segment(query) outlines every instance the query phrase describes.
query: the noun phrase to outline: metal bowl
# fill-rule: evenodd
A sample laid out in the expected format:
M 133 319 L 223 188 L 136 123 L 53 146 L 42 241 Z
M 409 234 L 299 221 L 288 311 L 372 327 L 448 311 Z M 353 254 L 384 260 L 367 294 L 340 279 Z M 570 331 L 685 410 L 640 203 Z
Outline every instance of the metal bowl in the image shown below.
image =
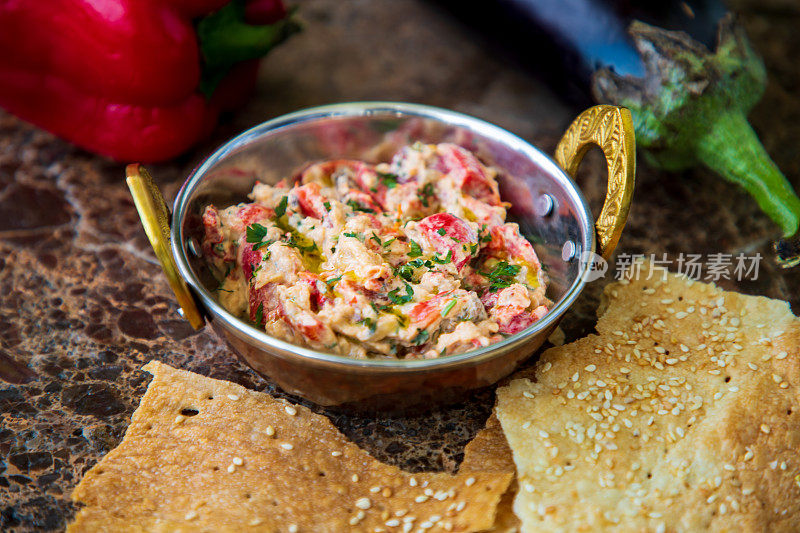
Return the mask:
M 507 375 L 540 347 L 581 291 L 597 263 L 590 260 L 595 252 L 607 258 L 613 250 L 626 219 L 633 187 L 634 165 L 633 128 L 628 110 L 613 106 L 596 106 L 579 115 L 557 147 L 556 162 L 540 150 L 507 131 L 479 119 L 443 109 L 404 103 L 366 102 L 317 107 L 276 118 L 244 132 L 223 145 L 189 176 L 176 198 L 171 224 L 163 200 L 141 165 L 130 165 L 127 178 L 144 224 L 187 319 L 199 328 L 206 320 L 256 372 L 276 382 L 283 390 L 325 406 L 370 411 L 403 411 L 461 399 L 465 392 L 490 385 Z M 308 161 L 347 158 L 377 162 L 387 160 L 398 147 L 416 141 L 428 143 L 454 142 L 476 152 L 485 162 L 501 170 L 499 181 L 502 198 L 512 204 L 508 215 L 533 244 L 549 278 L 548 296 L 554 303 L 550 311 L 530 327 L 495 344 L 464 353 L 425 360 L 354 359 L 295 345 L 271 336 L 225 311 L 208 289 L 216 285 L 199 253 L 202 234 L 201 214 L 210 202 L 221 208 L 244 200 L 257 179 L 270 184 L 293 174 Z M 582 194 L 567 172 L 574 174 L 589 145 L 596 144 L 605 152 L 609 170 L 609 190 L 597 227 Z

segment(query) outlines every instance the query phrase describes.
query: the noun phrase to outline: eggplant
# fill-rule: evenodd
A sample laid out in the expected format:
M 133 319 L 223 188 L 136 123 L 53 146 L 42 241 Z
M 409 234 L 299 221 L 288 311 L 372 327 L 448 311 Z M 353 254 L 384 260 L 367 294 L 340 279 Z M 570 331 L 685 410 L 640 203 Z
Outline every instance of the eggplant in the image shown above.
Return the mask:
M 746 190 L 781 229 L 784 239 L 775 244 L 779 263 L 786 267 L 800 264 L 800 199 L 768 154 L 745 117 L 764 93 L 767 74 L 762 60 L 753 49 L 742 27 L 720 0 L 617 0 L 498 0 L 479 2 L 432 0 L 481 35 L 502 54 L 541 74 L 567 99 L 584 105 L 590 100 L 627 106 L 633 115 L 637 144 L 650 164 L 675 172 L 701 164 Z

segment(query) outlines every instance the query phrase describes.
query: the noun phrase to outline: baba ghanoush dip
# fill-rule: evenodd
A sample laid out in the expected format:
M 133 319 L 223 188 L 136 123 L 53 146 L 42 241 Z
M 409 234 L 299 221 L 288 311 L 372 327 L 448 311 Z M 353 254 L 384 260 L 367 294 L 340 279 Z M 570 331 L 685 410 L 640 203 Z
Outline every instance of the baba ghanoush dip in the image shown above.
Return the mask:
M 219 209 L 209 204 L 203 213 L 203 253 L 220 285 L 214 291 L 220 303 L 231 313 L 255 324 L 274 337 L 318 350 L 359 358 L 383 357 L 407 359 L 434 358 L 486 346 L 518 332 L 542 318 L 551 303 L 545 296 L 546 278 L 532 245 L 521 235 L 517 223 L 506 222 L 506 204 L 500 198 L 495 169 L 484 165 L 472 152 L 453 144 L 415 144 L 401 148 L 389 163 L 371 164 L 354 160 L 335 160 L 312 164 L 288 182 L 284 180 L 273 186 L 257 182 L 248 198 L 253 201 Z

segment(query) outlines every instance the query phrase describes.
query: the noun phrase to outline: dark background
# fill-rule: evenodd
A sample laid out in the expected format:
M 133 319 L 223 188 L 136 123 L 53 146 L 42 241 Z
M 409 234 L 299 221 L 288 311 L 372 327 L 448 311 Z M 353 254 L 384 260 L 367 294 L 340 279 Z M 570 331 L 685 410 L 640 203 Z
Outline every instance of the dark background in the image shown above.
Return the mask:
M 124 183 L 124 166 L 85 153 L 0 111 L 0 468 L 0 529 L 61 529 L 75 512 L 68 495 L 83 473 L 118 443 L 149 379 L 139 366 L 154 358 L 176 366 L 277 394 L 273 386 L 247 369 L 209 330 L 197 334 L 177 316 L 175 301 L 147 243 Z M 417 0 L 297 1 L 306 30 L 272 53 L 264 62 L 257 96 L 205 144 L 175 163 L 150 167 L 170 200 L 191 169 L 220 142 L 247 127 L 298 108 L 334 102 L 373 99 L 419 102 L 450 108 L 494 122 L 551 153 L 561 133 L 580 110 L 570 107 L 540 81 L 490 53 L 469 32 L 427 4 Z M 633 208 L 618 251 L 628 253 L 760 253 L 765 257 L 757 281 L 722 281 L 724 288 L 786 300 L 800 313 L 800 270 L 782 271 L 772 263 L 771 242 L 780 232 L 744 193 L 701 170 L 678 175 L 658 172 L 640 162 Z M 800 158 L 796 155 L 800 131 L 800 8 L 794 0 L 740 0 L 732 3 L 739 9 L 756 48 L 764 55 L 769 75 L 767 94 L 750 117 L 769 151 L 794 185 L 800 189 Z M 469 402 L 414 419 L 371 419 L 331 416 L 340 429 L 378 458 L 411 469 L 455 469 L 465 444 L 482 425 L 493 403 L 493 391 L 478 393 Z M 562 323 L 569 341 L 592 330 L 603 280 L 589 285 Z M 596 213 L 605 194 L 605 166 L 599 154 L 589 154 L 578 181 Z

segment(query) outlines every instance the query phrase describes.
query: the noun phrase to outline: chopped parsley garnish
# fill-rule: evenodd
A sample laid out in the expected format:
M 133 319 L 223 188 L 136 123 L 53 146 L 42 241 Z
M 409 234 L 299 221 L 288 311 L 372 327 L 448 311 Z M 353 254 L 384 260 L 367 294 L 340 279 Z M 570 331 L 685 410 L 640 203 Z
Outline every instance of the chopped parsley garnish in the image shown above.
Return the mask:
M 416 345 L 420 345 L 425 343 L 428 340 L 429 336 L 429 332 L 426 330 L 419 330 L 418 334 L 411 340 L 412 343 Z
M 275 211 L 276 217 L 280 218 L 281 217 L 285 214 L 288 202 L 288 197 L 284 195 L 275 209 Z
M 378 244 L 378 246 L 382 246 L 382 242 L 380 238 L 377 236 L 375 232 L 373 232 L 370 238 Z
M 435 194 L 432 183 L 427 183 L 421 190 L 421 195 L 420 200 L 423 206 L 427 208 L 429 205 L 428 199 L 436 195 Z
M 414 293 L 413 289 L 408 283 L 404 283 L 405 287 L 406 293 L 405 295 L 399 295 L 400 288 L 396 288 L 388 293 L 388 297 L 393 303 L 398 304 L 403 304 L 409 302 L 413 299 Z
M 490 282 L 489 290 L 495 290 L 507 287 L 514 283 L 514 278 L 521 271 L 521 266 L 517 265 L 511 265 L 504 261 L 500 261 L 491 272 L 478 272 L 482 275 L 488 278 Z
M 487 231 L 488 226 L 484 223 L 481 227 L 479 232 L 480 238 L 479 237 L 480 242 L 487 243 L 491 241 L 492 240 L 491 233 L 490 231 Z
M 349 206 L 355 211 L 358 211 L 368 213 L 376 213 L 373 209 L 360 205 L 356 200 L 350 199 L 345 203 Z
M 317 250 L 317 246 L 316 243 L 304 236 L 291 233 L 287 245 L 298 249 L 303 252 L 313 252 Z
M 449 249 L 445 257 L 443 258 L 438 254 L 433 257 L 432 260 L 437 263 L 442 264 L 446 264 L 452 262 L 453 255 L 453 251 Z
M 478 250 L 480 244 L 476 243 L 472 245 L 471 244 L 470 251 L 472 255 L 475 255 Z
M 260 243 L 266 237 L 268 230 L 265 226 L 255 223 L 246 228 L 246 242 L 251 243 Z M 253 249 L 256 250 L 255 246 Z
M 446 234 L 446 230 L 443 228 L 439 228 L 437 231 L 437 232 L 440 236 L 444 236 Z
M 354 232 L 344 232 L 343 235 L 349 237 L 354 238 L 358 238 L 358 235 Z
M 386 241 L 384 241 L 382 246 L 385 248 L 386 248 L 391 245 L 395 240 L 396 242 L 396 238 L 392 237 Z
M 323 204 L 323 205 L 327 211 L 330 211 L 331 207 L 331 206 L 330 202 L 326 201 Z
M 261 302 L 258 307 L 255 316 L 255 320 L 256 324 L 260 324 L 259 325 L 263 323 L 263 302 Z
M 251 264 L 251 272 L 250 276 L 249 281 L 252 281 L 260 270 L 261 270 L 262 266 L 261 264 L 255 265 L 256 264 Z
M 255 251 L 263 247 L 269 246 L 273 242 L 268 240 L 267 241 L 263 241 L 255 243 L 252 247 L 252 250 Z
M 340 276 L 333 278 L 327 280 L 326 283 L 329 287 L 333 285 L 337 282 L 342 279 L 343 276 L 340 275 Z
M 451 311 L 457 302 L 458 301 L 454 298 L 454 299 L 450 300 L 446 306 L 440 311 L 441 316 L 444 317 Z
M 376 329 L 377 325 L 376 321 L 370 318 L 366 317 L 356 322 L 360 324 L 364 325 L 369 328 L 370 333 L 374 333 Z
M 221 254 L 224 254 L 225 251 L 224 246 L 222 243 L 219 243 L 214 246 L 214 250 Z
M 387 188 L 387 189 L 391 189 L 397 186 L 398 179 L 397 175 L 391 173 L 377 172 L 377 176 L 379 177 L 381 181 Z
M 401 266 L 396 269 L 396 274 L 408 281 L 413 281 L 413 277 L 415 269 L 423 267 L 431 268 L 433 265 L 431 261 L 421 258 L 417 258 Z
M 418 257 L 422 255 L 422 250 L 419 244 L 417 243 L 413 240 L 409 239 L 409 244 L 411 248 L 412 249 L 408 252 L 409 257 Z

